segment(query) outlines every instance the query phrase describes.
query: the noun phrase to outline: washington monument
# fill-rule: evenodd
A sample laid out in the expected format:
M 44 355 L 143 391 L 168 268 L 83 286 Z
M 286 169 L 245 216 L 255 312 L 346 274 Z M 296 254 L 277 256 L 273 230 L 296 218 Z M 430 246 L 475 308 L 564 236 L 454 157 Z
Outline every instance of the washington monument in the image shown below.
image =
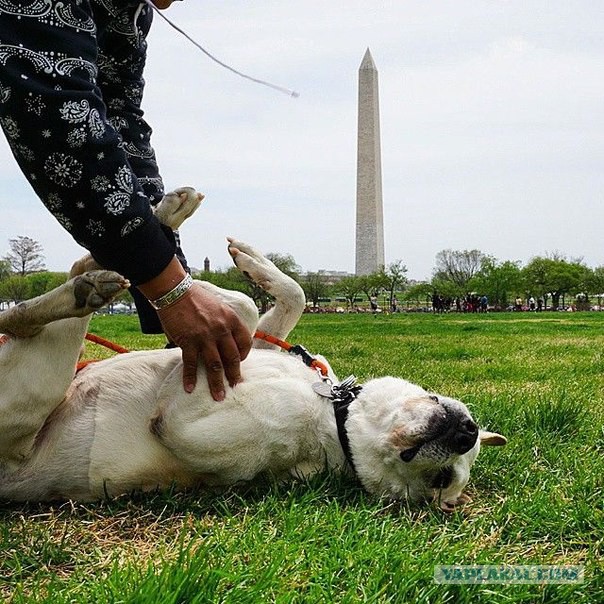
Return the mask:
M 359 69 L 358 102 L 357 190 L 356 203 L 356 266 L 355 271 L 357 275 L 366 275 L 377 271 L 384 266 L 384 250 L 380 134 L 379 111 L 378 73 L 369 49 L 367 49 Z

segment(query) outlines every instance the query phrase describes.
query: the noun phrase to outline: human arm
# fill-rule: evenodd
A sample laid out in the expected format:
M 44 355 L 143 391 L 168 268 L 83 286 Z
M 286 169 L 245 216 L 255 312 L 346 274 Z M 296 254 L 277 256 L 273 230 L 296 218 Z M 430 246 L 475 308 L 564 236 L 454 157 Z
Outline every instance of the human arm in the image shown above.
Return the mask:
M 132 168 L 133 159 L 123 148 L 124 139 L 107 119 L 107 108 L 97 80 L 98 37 L 104 29 L 102 25 L 113 16 L 104 14 L 102 5 L 93 13 L 89 3 L 74 7 L 73 22 L 59 23 L 29 13 L 3 14 L 0 23 L 0 35 L 2 96 L 0 104 L 0 122 L 19 165 L 42 201 L 75 240 L 90 251 L 99 264 L 123 274 L 135 285 L 140 285 L 152 299 L 169 291 L 171 282 L 185 275 L 174 257 L 175 243 L 172 231 L 163 227 L 152 213 L 149 198 Z M 239 378 L 239 360 L 248 355 L 250 338 L 232 311 L 196 287 L 172 307 L 162 310 L 161 319 L 169 338 L 183 348 L 184 374 L 189 389 L 194 386 L 198 358 L 210 365 L 208 376 L 213 396 L 218 399 L 223 389 L 222 366 L 229 382 L 234 384 Z M 137 40 L 137 31 L 123 33 Z M 128 18 L 118 23 L 131 25 L 134 19 Z

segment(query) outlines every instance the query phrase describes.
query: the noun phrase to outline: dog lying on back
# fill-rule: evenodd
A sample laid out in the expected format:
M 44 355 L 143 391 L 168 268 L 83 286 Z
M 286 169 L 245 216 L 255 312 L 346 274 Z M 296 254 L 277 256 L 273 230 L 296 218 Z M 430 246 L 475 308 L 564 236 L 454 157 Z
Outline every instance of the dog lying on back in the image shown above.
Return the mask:
M 499 434 L 481 431 L 463 403 L 394 377 L 376 378 L 358 386 L 351 379 L 341 384 L 326 363 L 326 377 L 309 367 L 298 357 L 283 353 L 265 341 L 258 341 L 241 368 L 243 382 L 227 390 L 224 402 L 215 402 L 210 395 L 202 366 L 194 393 L 186 394 L 181 384 L 181 350 L 137 351 L 92 364 L 74 376 L 74 370 L 91 314 L 130 286 L 124 278 L 112 271 L 84 271 L 53 291 L 0 313 L 0 332 L 8 335 L 0 349 L 0 498 L 14 500 L 91 499 L 174 486 L 178 488 L 231 485 L 267 472 L 279 477 L 307 476 L 326 467 L 354 473 L 367 491 L 389 498 L 417 501 L 435 498 L 446 512 L 467 501 L 463 491 L 481 445 L 505 445 L 505 439 Z M 253 333 L 258 329 L 284 340 L 304 310 L 305 298 L 301 287 L 248 245 L 230 239 L 228 250 L 238 268 L 276 298 L 274 307 L 259 319 L 255 303 L 243 293 L 225 290 L 203 281 L 193 286 L 207 289 L 235 310 Z M 157 211 L 165 223 L 175 228 L 196 209 L 201 197 L 189 188 L 166 196 Z M 75 273 L 83 270 L 90 261 L 76 263 Z

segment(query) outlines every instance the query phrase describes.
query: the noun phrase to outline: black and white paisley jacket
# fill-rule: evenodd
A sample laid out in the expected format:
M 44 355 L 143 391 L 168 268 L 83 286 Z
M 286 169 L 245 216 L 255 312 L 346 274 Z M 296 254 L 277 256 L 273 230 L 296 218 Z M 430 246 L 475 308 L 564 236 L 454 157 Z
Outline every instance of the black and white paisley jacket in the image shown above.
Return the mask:
M 141 104 L 144 84 L 143 73 L 147 49 L 146 37 L 152 21 L 152 10 L 143 2 L 126 0 L 0 0 L 0 124 L 21 170 L 47 208 L 76 241 L 89 250 L 101 265 L 122 273 L 135 284 L 147 281 L 161 272 L 176 252 L 173 234 L 161 227 L 150 208 L 163 195 L 163 185 L 150 141 L 151 129 L 144 119 Z

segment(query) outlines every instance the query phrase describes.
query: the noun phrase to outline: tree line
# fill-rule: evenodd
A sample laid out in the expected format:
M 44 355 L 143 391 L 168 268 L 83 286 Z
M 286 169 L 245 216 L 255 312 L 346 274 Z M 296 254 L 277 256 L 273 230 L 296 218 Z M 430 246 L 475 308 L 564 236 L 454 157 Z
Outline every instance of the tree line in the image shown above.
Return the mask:
M 437 297 L 453 300 L 472 294 L 488 297 L 490 307 L 505 309 L 519 296 L 525 299 L 532 297 L 545 299 L 550 308 L 558 309 L 566 297 L 584 302 L 596 299 L 599 304 L 604 296 L 604 266 L 590 268 L 580 259 L 568 259 L 559 253 L 533 257 L 524 267 L 519 261 L 499 260 L 478 250 L 456 250 L 446 249 L 437 253 L 432 276 L 429 281 L 410 283 L 407 278 L 407 268 L 400 259 L 371 274 L 334 279 L 321 272 L 304 273 L 291 255 L 274 253 L 266 254 L 281 270 L 299 282 L 303 287 L 310 306 L 319 307 L 330 302 L 339 302 L 352 309 L 359 304 L 365 305 L 375 297 L 392 309 L 404 301 L 421 305 L 428 304 Z M 36 241 L 28 237 L 21 236 L 9 241 L 9 251 L 0 261 L 0 303 L 14 303 L 40 295 L 66 281 L 68 277 L 67 273 L 46 271 L 42 246 Z M 252 297 L 262 310 L 267 310 L 272 298 L 233 267 L 228 269 L 195 273 L 195 277 L 209 281 L 221 287 L 241 291 Z M 127 293 L 125 302 L 131 303 L 131 299 Z

